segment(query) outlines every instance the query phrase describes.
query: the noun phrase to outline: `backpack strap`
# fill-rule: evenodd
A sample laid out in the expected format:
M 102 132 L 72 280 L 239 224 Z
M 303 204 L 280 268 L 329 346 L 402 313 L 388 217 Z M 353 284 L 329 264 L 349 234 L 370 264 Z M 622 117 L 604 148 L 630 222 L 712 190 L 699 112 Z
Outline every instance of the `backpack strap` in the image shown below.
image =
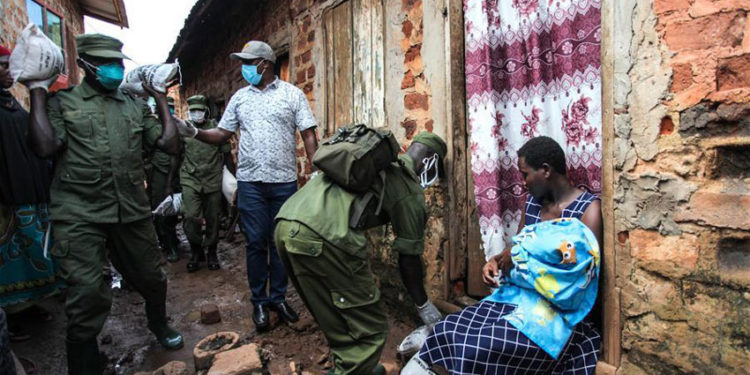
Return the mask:
M 350 228 L 357 229 L 361 229 L 361 219 L 370 203 L 375 195 L 375 191 L 369 190 L 357 201 L 351 214 L 349 224 Z M 381 188 L 378 200 L 378 204 L 374 214 L 378 216 L 381 211 L 384 198 L 386 179 L 386 173 L 382 169 L 379 173 L 382 183 L 382 188 Z

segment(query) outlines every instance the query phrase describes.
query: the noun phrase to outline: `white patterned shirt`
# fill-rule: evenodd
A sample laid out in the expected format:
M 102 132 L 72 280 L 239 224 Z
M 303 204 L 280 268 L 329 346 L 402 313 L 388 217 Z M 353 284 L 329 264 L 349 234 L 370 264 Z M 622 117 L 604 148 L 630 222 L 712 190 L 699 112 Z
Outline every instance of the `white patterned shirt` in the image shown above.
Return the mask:
M 263 91 L 252 85 L 240 89 L 232 96 L 222 117 L 218 127 L 233 132 L 240 128 L 238 164 L 236 177 L 238 181 L 276 183 L 289 183 L 297 180 L 296 146 L 295 132 L 313 128 L 317 125 L 309 104 L 303 92 L 295 86 L 277 78 L 265 87 Z

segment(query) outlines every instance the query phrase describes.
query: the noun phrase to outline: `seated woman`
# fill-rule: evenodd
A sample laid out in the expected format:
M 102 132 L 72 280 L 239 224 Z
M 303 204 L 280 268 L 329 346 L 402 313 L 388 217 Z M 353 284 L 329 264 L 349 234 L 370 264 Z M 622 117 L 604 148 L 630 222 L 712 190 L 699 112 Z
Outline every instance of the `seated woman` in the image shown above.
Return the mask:
M 518 152 L 518 165 L 529 192 L 518 235 L 513 238 L 513 247 L 490 259 L 483 268 L 483 278 L 486 284 L 498 288 L 478 304 L 446 317 L 436 325 L 417 355 L 411 358 L 401 375 L 432 374 L 432 369 L 445 369 L 454 374 L 594 374 L 601 343 L 600 335 L 591 324 L 583 320 L 593 307 L 597 296 L 602 226 L 600 203 L 597 197 L 573 186 L 566 176 L 564 152 L 554 140 L 548 137 L 537 137 L 527 142 Z

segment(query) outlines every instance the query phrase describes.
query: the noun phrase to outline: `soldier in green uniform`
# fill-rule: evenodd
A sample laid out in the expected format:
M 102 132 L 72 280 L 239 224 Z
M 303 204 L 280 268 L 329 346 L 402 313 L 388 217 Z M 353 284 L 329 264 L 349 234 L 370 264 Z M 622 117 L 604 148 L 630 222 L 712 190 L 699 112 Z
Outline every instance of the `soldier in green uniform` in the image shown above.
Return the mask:
M 185 232 L 191 247 L 191 257 L 187 265 L 188 272 L 193 272 L 198 270 L 207 253 L 207 267 L 211 270 L 218 270 L 220 266 L 217 256 L 217 247 L 219 232 L 219 216 L 221 212 L 222 197 L 221 193 L 222 175 L 222 166 L 225 160 L 231 160 L 228 143 L 221 146 L 213 145 L 201 142 L 192 138 L 185 138 L 182 149 L 182 163 L 180 169 L 180 181 L 182 186 L 184 219 L 183 223 Z M 208 111 L 207 98 L 201 94 L 187 98 L 189 114 L 188 122 L 193 126 L 199 129 L 212 129 L 217 127 L 217 121 L 207 118 Z M 206 231 L 204 236 L 201 231 L 201 218 L 205 219 Z
M 119 40 L 99 34 L 77 35 L 78 66 L 84 70 L 85 76 L 81 84 L 48 96 L 46 92 L 49 82 L 26 82 L 31 94 L 31 125 L 29 133 L 29 143 L 40 157 L 56 157 L 56 167 L 51 188 L 50 215 L 53 223 L 55 243 L 51 251 L 58 263 L 61 277 L 69 286 L 65 309 L 68 319 L 66 345 L 69 374 L 78 375 L 102 374 L 103 369 L 97 343 L 97 337 L 108 315 L 111 304 L 111 287 L 103 272 L 108 262 L 107 256 L 126 281 L 144 297 L 148 326 L 163 346 L 169 349 L 177 349 L 183 345 L 183 337 L 168 325 L 166 311 L 167 279 L 163 272 L 146 189 L 142 153 L 144 148 L 157 147 L 171 154 L 177 154 L 179 146 L 174 122 L 169 113 L 165 96 L 144 84 L 146 89 L 157 101 L 157 114 L 163 125 L 162 129 L 144 101 L 124 94 L 118 89 L 123 77 L 122 44 Z
M 147 167 L 148 187 L 152 211 L 171 194 L 180 190 L 179 178 L 175 172 L 179 165 L 179 158 L 156 148 L 150 158 L 150 161 Z M 167 253 L 167 261 L 176 263 L 179 259 L 178 247 L 179 241 L 176 234 L 177 216 L 172 216 L 154 215 L 154 222 L 156 233 L 163 250 Z M 167 101 L 169 109 L 171 115 L 174 115 L 174 98 L 167 96 Z
M 368 263 L 367 244 L 364 229 L 390 222 L 396 235 L 392 248 L 399 253 L 399 266 L 402 279 L 425 324 L 434 324 L 442 317 L 425 293 L 422 270 L 423 234 L 427 216 L 422 188 L 437 179 L 438 168 L 446 153 L 446 145 L 440 137 L 427 131 L 416 136 L 406 154 L 399 156 L 399 162 L 387 167 L 381 215 L 375 216 L 375 210 L 365 212 L 359 222 L 367 223 L 360 229 L 350 228 L 350 216 L 360 197 L 341 188 L 325 175 L 316 176 L 286 202 L 276 217 L 275 242 L 282 260 L 297 291 L 312 314 L 326 337 L 334 358 L 334 367 L 328 374 L 385 374 L 384 366 L 377 364 L 387 337 L 387 318 L 374 277 Z M 378 181 L 372 191 L 381 192 L 382 182 Z

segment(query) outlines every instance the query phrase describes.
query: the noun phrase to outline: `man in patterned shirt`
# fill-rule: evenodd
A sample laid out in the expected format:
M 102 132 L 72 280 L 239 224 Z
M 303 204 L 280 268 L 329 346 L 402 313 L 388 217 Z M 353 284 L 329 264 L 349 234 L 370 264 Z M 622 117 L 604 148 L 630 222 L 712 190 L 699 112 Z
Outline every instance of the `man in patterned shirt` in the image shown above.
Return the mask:
M 210 144 L 224 144 L 239 128 L 240 132 L 237 174 L 238 186 L 238 207 L 247 244 L 246 248 L 248 281 L 252 292 L 251 301 L 254 305 L 253 320 L 258 330 L 267 329 L 270 323 L 268 311 L 269 307 L 277 311 L 283 319 L 293 322 L 298 320 L 298 316 L 284 300 L 288 282 L 287 275 L 273 242 L 274 219 L 282 204 L 297 190 L 296 147 L 295 131 L 300 131 L 305 147 L 307 160 L 311 161 L 317 147 L 315 128 L 317 124 L 305 95 L 300 89 L 274 76 L 275 54 L 268 44 L 258 41 L 247 42 L 241 52 L 230 55 L 242 62 L 242 76 L 250 85 L 239 90 L 232 96 L 217 129 L 197 129 L 189 123 L 183 122 L 178 125 L 181 135 L 194 138 Z M 270 282 L 270 293 L 266 293 L 266 285 Z

